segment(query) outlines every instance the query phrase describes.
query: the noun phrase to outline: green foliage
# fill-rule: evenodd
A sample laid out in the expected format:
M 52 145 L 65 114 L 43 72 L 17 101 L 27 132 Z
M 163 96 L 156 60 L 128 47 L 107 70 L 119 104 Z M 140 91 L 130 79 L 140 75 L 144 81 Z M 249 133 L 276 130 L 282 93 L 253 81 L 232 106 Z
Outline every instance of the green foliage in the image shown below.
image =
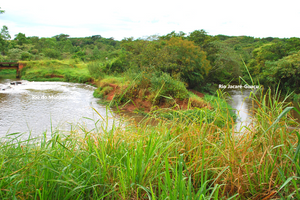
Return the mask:
M 45 57 L 53 59 L 71 59 L 69 58 L 79 59 L 83 61 L 98 60 L 103 59 L 111 54 L 115 50 L 119 49 L 119 43 L 111 38 L 107 39 L 100 36 L 80 38 L 69 38 L 69 35 L 65 34 L 56 35 L 51 38 L 40 38 L 36 36 L 31 37 L 27 37 L 22 33 L 16 34 L 14 40 L 10 40 L 9 41 L 10 37 L 7 26 L 3 26 L 1 33 L 0 42 L 0 50 L 3 55 L 7 53 L 10 49 L 14 49 L 18 48 L 24 51 L 26 51 L 35 55 L 31 57 L 25 59 L 36 60 L 40 60 L 45 58 Z M 38 52 L 43 53 L 45 56 L 38 55 Z M 109 58 L 113 58 L 113 56 Z
M 73 59 L 77 59 L 77 58 L 83 61 L 85 61 L 86 57 L 86 53 L 82 51 L 77 51 L 72 57 Z
M 188 98 L 188 92 L 183 82 L 180 81 L 173 78 L 168 74 L 163 72 L 155 72 L 149 73 L 141 72 L 143 73 L 136 74 L 134 78 L 129 78 L 133 80 L 128 84 L 125 90 L 120 94 L 116 94 L 115 99 L 118 99 L 118 101 L 125 103 L 129 101 L 133 101 L 136 99 L 145 100 L 149 101 L 152 105 L 159 105 L 163 103 L 168 103 L 174 104 L 175 100 L 182 100 Z
M 124 72 L 126 68 L 125 67 L 124 65 L 127 65 L 123 63 L 121 58 L 114 58 L 114 59 L 107 61 L 104 68 L 103 68 L 105 73 L 109 74 L 114 73 L 120 73 Z
M 159 110 L 154 113 L 158 114 L 161 117 L 174 121 L 178 121 L 191 124 L 189 123 L 201 124 L 205 123 L 209 124 L 213 124 L 219 127 L 224 127 L 225 124 L 228 125 L 226 122 L 231 120 L 235 121 L 237 117 L 232 107 L 228 105 L 224 97 L 219 92 L 217 96 L 205 95 L 204 99 L 200 98 L 193 93 L 189 93 L 190 98 L 189 99 L 189 106 L 197 107 L 194 109 L 180 110 L 179 112 L 176 110 L 169 110 L 166 112 L 163 110 Z M 207 101 L 210 105 L 208 109 Z
M 148 72 L 158 71 L 162 71 L 169 74 L 171 76 L 182 80 L 188 84 L 188 86 L 192 88 L 202 83 L 205 77 L 210 70 L 210 66 L 209 61 L 206 60 L 206 56 L 204 52 L 199 47 L 195 45 L 192 41 L 184 40 L 180 37 L 172 37 L 168 40 L 156 40 L 152 41 L 140 40 L 132 41 L 132 39 L 123 40 L 122 45 L 126 50 L 132 53 L 127 55 L 128 62 L 130 62 L 132 66 L 137 66 L 139 70 L 144 70 Z
M 60 54 L 57 50 L 48 48 L 47 48 L 43 50 L 43 52 L 45 55 L 47 57 L 55 59 L 59 59 L 60 58 Z
M 222 83 L 227 83 L 233 80 L 234 79 L 237 81 L 240 75 L 241 77 L 241 71 L 242 61 L 240 57 L 233 49 L 218 41 L 213 41 L 215 42 L 210 42 L 210 51 L 209 60 L 211 61 L 211 65 L 213 66 L 209 73 L 208 78 L 209 82 Z
M 188 97 L 188 92 L 185 86 L 181 81 L 173 79 L 169 74 L 165 73 L 157 73 L 153 75 L 150 80 L 152 93 L 153 92 L 156 93 L 160 96 L 157 98 L 158 100 L 165 97 L 162 96 L 170 97 L 176 99 L 180 99 L 182 100 Z
M 9 35 L 8 27 L 4 25 L 1 30 L 0 34 L 3 39 L 6 40 L 10 40 L 11 38 L 10 33 Z
M 36 138 L 31 138 L 31 133 L 25 140 L 22 134 L 16 133 L 8 134 L 1 138 L 0 154 L 1 162 L 0 178 L 1 199 L 144 199 L 243 199 L 279 199 L 299 199 L 299 168 L 300 136 L 297 129 L 289 130 L 291 122 L 299 126 L 287 113 L 294 108 L 289 106 L 284 102 L 280 102 L 278 94 L 272 95 L 269 89 L 265 95 L 261 90 L 261 96 L 257 94 L 250 96 L 257 107 L 253 113 L 252 119 L 254 123 L 243 132 L 236 133 L 233 128 L 234 120 L 229 113 L 230 109 L 226 103 L 221 92 L 218 97 L 205 96 L 206 100 L 213 105 L 213 109 L 179 110 L 173 110 L 173 121 L 159 120 L 155 112 L 149 114 L 150 119 L 154 119 L 156 123 L 152 126 L 146 121 L 140 123 L 125 121 L 118 117 L 112 120 L 118 120 L 118 126 L 114 122 L 109 126 L 109 113 L 104 116 L 100 115 L 95 121 L 95 129 L 87 130 L 81 124 L 67 132 L 52 128 L 50 133 L 45 132 Z M 39 63 L 41 68 L 45 65 L 62 66 L 66 67 L 62 61 L 50 61 L 26 62 L 31 69 Z M 114 79 L 110 78 L 106 80 L 106 84 L 116 82 L 124 82 L 124 79 Z M 167 73 L 160 76 L 169 76 Z
M 98 48 L 99 47 L 95 46 L 92 52 L 92 54 L 93 58 L 92 56 L 93 60 L 95 60 L 100 59 L 101 55 L 101 53 Z
M 286 92 L 289 91 L 296 90 L 296 94 L 300 92 L 299 83 L 300 85 L 300 50 L 299 52 L 285 57 L 276 61 L 266 61 L 265 64 L 266 68 L 262 69 L 262 72 L 260 76 L 260 81 L 266 85 L 273 86 L 273 88 L 279 83 L 280 83 L 280 87 L 282 91 Z
M 300 94 L 293 94 L 292 98 L 293 96 L 292 100 L 293 99 L 294 102 L 300 103 Z
M 94 89 L 93 96 L 96 98 L 103 98 L 103 94 L 102 91 L 101 93 L 102 89 L 103 88 L 99 87 L 95 90 Z
M 75 53 L 74 52 L 74 48 L 71 41 L 69 40 L 67 40 L 62 43 L 63 48 L 63 52 Z
M 204 44 L 208 39 L 209 36 L 208 36 L 206 31 L 202 29 L 200 30 L 196 30 L 190 33 L 190 35 L 186 38 L 191 41 L 192 41 L 196 44 L 200 46 L 204 45 Z
M 23 52 L 21 49 L 15 48 L 14 49 L 10 49 L 7 54 L 9 59 L 15 60 L 19 60 L 20 59 Z
M 16 70 L 14 69 L 1 69 L 0 71 L 0 75 L 6 75 L 11 74 L 15 75 L 16 74 Z
M 9 34 L 7 26 L 4 25 L 1 30 L 0 35 L 0 52 L 4 55 L 8 50 L 9 45 L 9 41 L 11 37 Z
M 19 33 L 15 35 L 15 39 L 13 40 L 16 40 L 18 45 L 22 45 L 27 43 L 28 42 L 26 37 L 25 34 L 21 33 Z
M 22 52 L 21 55 L 20 59 L 23 60 L 31 60 L 33 56 L 33 55 L 28 52 Z
M 103 88 L 101 87 L 98 88 L 94 91 L 93 96 L 96 98 L 104 98 L 107 94 L 113 90 L 113 87 L 109 86 L 104 86 Z
M 172 31 L 172 32 L 164 36 L 160 36 L 160 38 L 164 40 L 168 40 L 174 37 L 183 38 L 185 38 L 183 37 L 187 34 L 181 31 L 178 33 L 177 33 L 174 31 Z
M 70 36 L 66 34 L 60 34 L 52 37 L 56 39 L 56 41 L 63 41 L 68 40 L 66 39 Z
M 83 83 L 89 82 L 91 81 L 91 77 L 86 66 L 82 67 L 75 67 L 80 64 L 76 64 L 75 65 L 76 61 L 70 61 L 48 60 L 43 60 L 41 61 L 27 61 L 26 63 L 26 67 L 22 69 L 22 78 L 25 79 L 33 81 L 48 81 L 46 80 L 53 81 L 63 81 Z
M 90 67 L 90 72 L 93 76 L 98 77 L 105 74 L 116 74 L 125 73 L 133 76 L 143 71 L 151 74 L 156 71 L 168 73 L 174 79 L 183 81 L 188 88 L 207 88 L 216 83 L 226 84 L 231 80 L 237 81 L 239 77 L 248 80 L 248 71 L 245 70 L 241 61 L 242 59 L 248 67 L 249 72 L 253 77 L 253 79 L 261 81 L 266 87 L 273 86 L 275 82 L 281 81 L 284 91 L 293 90 L 299 91 L 298 86 L 299 82 L 298 77 L 296 58 L 288 57 L 296 54 L 300 49 L 300 38 L 256 38 L 248 36 L 228 36 L 224 35 L 210 36 L 204 29 L 192 31 L 188 36 L 183 32 L 176 33 L 175 30 L 164 36 L 158 36 L 154 35 L 144 39 L 125 38 L 121 41 L 117 41 L 112 38 L 104 38 L 100 35 L 95 35 L 90 37 L 78 38 L 71 38 L 66 34 L 62 34 L 56 35 L 50 38 L 26 37 L 24 33 L 18 33 L 11 41 L 7 26 L 2 27 L 0 41 L 0 48 L 1 54 L 9 59 L 26 60 L 59 59 L 76 59 L 80 61 L 88 62 L 92 61 L 103 63 L 99 66 Z M 73 76 L 66 76 L 71 80 Z
M 84 83 L 89 82 L 90 78 L 91 78 L 89 74 L 76 73 L 76 72 L 74 73 L 70 72 L 66 72 L 65 74 L 64 72 L 64 80 L 67 82 L 71 82 Z
M 6 45 L 7 47 L 6 43 L 7 44 L 5 40 L 0 36 L 0 50 L 1 54 L 5 54 L 4 53 L 6 49 Z
M 171 38 L 167 43 L 166 52 L 167 50 L 168 61 L 166 69 L 162 66 L 160 66 L 160 70 L 167 72 L 171 75 L 175 77 L 179 76 L 182 80 L 186 82 L 190 88 L 196 87 L 198 85 L 202 84 L 206 76 L 211 68 L 210 64 L 206 57 L 205 53 L 198 47 L 193 44 L 195 43 L 185 40 L 180 39 L 182 38 Z M 162 58 L 166 55 L 162 54 Z
M 125 72 L 128 65 L 127 61 L 121 55 L 117 57 L 109 60 L 101 61 L 95 61 L 88 64 L 88 69 L 91 75 L 96 78 L 102 77 L 106 74 L 116 74 Z
M 104 76 L 104 67 L 105 67 L 103 62 L 96 61 L 98 62 L 92 62 L 87 64 L 87 65 L 90 75 L 94 77 L 95 78 L 99 78 Z

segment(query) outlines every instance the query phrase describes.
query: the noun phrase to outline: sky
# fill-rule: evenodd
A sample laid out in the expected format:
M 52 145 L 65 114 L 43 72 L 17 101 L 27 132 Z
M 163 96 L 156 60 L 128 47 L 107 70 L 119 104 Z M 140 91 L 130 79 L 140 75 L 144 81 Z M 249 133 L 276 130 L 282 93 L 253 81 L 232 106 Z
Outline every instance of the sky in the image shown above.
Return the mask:
M 86 37 L 94 35 L 100 35 L 106 38 L 112 37 L 117 40 L 131 37 L 136 38 L 144 38 L 153 35 L 165 35 L 173 31 L 177 32 L 182 31 L 188 34 L 194 31 L 203 29 L 210 35 L 216 35 L 220 34 L 232 36 L 238 36 L 243 35 L 263 38 L 264 37 L 277 37 L 281 38 L 300 37 L 300 0 L 287 0 L 283 1 L 275 0 L 177 0 L 153 0 L 149 1 L 139 0 L 62 0 L 41 1 L 35 0 L 5 0 L 0 3 L 1 10 L 5 10 L 5 14 L 0 14 L 0 26 L 6 25 L 12 38 L 20 32 L 27 36 L 50 37 L 61 34 L 67 34 L 71 37 Z

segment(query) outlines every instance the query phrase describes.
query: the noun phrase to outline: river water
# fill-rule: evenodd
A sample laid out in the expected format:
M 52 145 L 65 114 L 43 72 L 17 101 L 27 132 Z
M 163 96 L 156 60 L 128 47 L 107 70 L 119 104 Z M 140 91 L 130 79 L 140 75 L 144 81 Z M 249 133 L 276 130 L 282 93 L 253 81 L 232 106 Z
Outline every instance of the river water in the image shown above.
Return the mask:
M 0 79 L 0 137 L 9 134 L 17 132 L 26 133 L 31 133 L 32 136 L 37 136 L 42 134 L 46 131 L 48 133 L 55 132 L 55 130 L 66 131 L 84 129 L 90 131 L 99 126 L 95 125 L 96 120 L 102 121 L 102 119 L 91 107 L 95 108 L 103 118 L 112 118 L 113 115 L 111 111 L 107 111 L 106 107 L 98 104 L 97 99 L 93 97 L 94 87 L 88 85 L 75 83 L 57 82 L 31 82 L 21 80 L 22 84 L 12 85 L 10 83 L 18 79 Z M 109 125 L 112 125 L 112 120 L 109 120 Z M 101 122 L 97 123 L 100 127 Z
M 91 108 L 95 108 L 103 118 L 109 119 L 106 126 L 111 126 L 113 119 L 119 118 L 104 106 L 98 104 L 97 99 L 92 96 L 95 87 L 83 84 L 60 82 L 37 82 L 21 81 L 23 84 L 15 85 L 9 84 L 18 79 L 4 79 L 0 77 L 0 137 L 8 134 L 17 132 L 26 133 L 31 133 L 31 135 L 36 136 L 43 134 L 45 132 L 50 133 L 56 130 L 60 130 L 60 132 L 78 129 L 84 129 L 88 131 L 94 130 L 96 127 L 102 129 L 94 125 L 99 119 L 98 126 L 102 125 L 102 118 Z M 224 92 L 226 92 L 231 96 L 226 100 L 235 110 L 238 117 L 235 129 L 238 133 L 243 130 L 242 126 L 248 126 L 251 122 L 251 114 L 253 113 L 252 102 L 249 98 L 251 89 L 225 89 Z
M 253 114 L 253 103 L 251 99 L 249 98 L 252 91 L 251 89 L 226 89 L 222 92 L 226 92 L 230 95 L 226 98 L 228 104 L 232 106 L 231 107 L 235 109 L 235 112 L 238 117 L 236 121 L 235 130 L 236 132 L 240 132 L 244 130 L 243 126 L 248 126 L 252 122 L 251 118 Z

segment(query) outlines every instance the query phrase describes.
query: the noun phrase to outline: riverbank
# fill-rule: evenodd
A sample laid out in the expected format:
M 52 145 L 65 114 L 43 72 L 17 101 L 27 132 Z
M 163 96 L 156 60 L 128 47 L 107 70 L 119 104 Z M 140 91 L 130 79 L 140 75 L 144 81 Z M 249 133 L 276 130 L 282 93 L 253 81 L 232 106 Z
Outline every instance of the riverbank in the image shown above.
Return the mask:
M 159 120 L 152 114 L 148 120 L 153 119 L 158 120 L 157 126 L 148 126 L 146 122 L 137 124 L 129 122 L 121 122 L 127 126 L 114 126 L 109 130 L 103 121 L 99 131 L 87 131 L 80 135 L 77 130 L 73 130 L 68 133 L 53 132 L 50 136 L 45 134 L 36 139 L 30 138 L 21 142 L 17 133 L 2 138 L 0 150 L 1 166 L 0 198 L 7 199 L 13 197 L 20 199 L 164 199 L 219 199 L 254 199 L 299 198 L 299 179 L 296 174 L 300 174 L 298 162 L 300 154 L 296 151 L 298 133 L 286 128 L 293 120 L 284 109 L 285 105 L 276 101 L 273 107 L 268 107 L 268 98 L 261 98 L 252 100 L 260 106 L 256 110 L 252 125 L 249 125 L 246 131 L 237 137 L 230 127 L 235 123 L 231 120 L 225 120 L 225 126 L 219 128 L 213 121 L 209 121 L 206 115 L 201 115 L 201 124 L 190 118 L 181 111 L 176 112 L 184 117 L 171 120 Z M 221 109 L 216 109 L 214 119 L 222 118 Z
M 76 60 L 43 60 L 41 61 L 26 61 L 26 66 L 22 71 L 22 78 L 31 81 L 60 81 L 84 83 L 91 84 L 98 87 L 94 92 L 94 96 L 101 99 L 100 102 L 116 108 L 130 112 L 137 112 L 146 115 L 154 112 L 164 118 L 170 118 L 169 114 L 177 110 L 184 110 L 190 113 L 193 109 L 193 115 L 197 118 L 198 113 L 197 109 L 201 109 L 204 114 L 211 115 L 215 111 L 214 102 L 220 102 L 223 106 L 224 115 L 235 119 L 236 117 L 231 107 L 227 105 L 225 100 L 217 97 L 212 100 L 212 95 L 205 95 L 194 90 L 187 90 L 183 83 L 172 78 L 168 74 L 150 73 L 125 73 L 121 74 L 117 73 L 103 73 L 103 66 L 107 67 L 108 64 L 113 65 L 114 60 L 100 63 L 86 63 Z
M 14 197 L 22 199 L 76 199 L 183 199 L 188 196 L 192 199 L 249 199 L 300 198 L 299 190 L 300 186 L 297 176 L 299 172 L 298 131 L 286 128 L 292 125 L 300 126 L 285 109 L 288 105 L 272 98 L 271 93 L 261 93 L 262 97 L 250 96 L 256 106 L 253 116 L 252 123 L 247 126 L 242 133 L 236 133 L 232 127 L 236 124 L 222 93 L 214 96 L 186 90 L 184 84 L 163 73 L 157 74 L 140 73 L 109 74 L 93 77 L 98 88 L 94 93 L 119 110 L 134 106 L 131 112 L 143 112 L 148 118 L 138 124 L 129 121 L 118 123 L 127 125 L 107 127 L 107 120 L 94 122 L 100 129 L 89 131 L 83 129 L 66 132 L 54 131 L 49 136 L 44 133 L 41 137 L 22 140 L 19 134 L 15 133 L 2 138 L 0 155 L 2 159 L 1 170 L 0 195 L 2 199 Z M 88 63 L 76 67 L 61 63 L 57 65 L 56 61 L 51 61 L 52 71 L 40 75 L 47 66 L 35 63 L 24 71 L 24 76 L 50 79 L 67 72 L 74 75 L 80 71 L 88 70 Z M 155 126 L 149 126 L 148 120 L 156 120 Z M 99 114 L 100 119 L 105 117 Z
M 30 81 L 60 81 L 66 82 L 89 83 L 93 83 L 93 79 L 89 72 L 85 63 L 81 61 L 75 60 L 41 60 L 37 61 L 23 61 L 26 65 L 21 72 L 22 76 L 21 78 Z

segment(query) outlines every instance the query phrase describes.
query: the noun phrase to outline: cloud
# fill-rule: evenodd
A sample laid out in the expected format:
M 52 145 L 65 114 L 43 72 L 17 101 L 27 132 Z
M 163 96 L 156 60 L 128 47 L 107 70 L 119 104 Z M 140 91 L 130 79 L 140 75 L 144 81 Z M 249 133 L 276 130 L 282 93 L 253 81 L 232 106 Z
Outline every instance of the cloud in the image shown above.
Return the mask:
M 299 6 L 298 0 L 286 0 L 284 3 L 280 1 L 264 1 L 254 0 L 250 1 L 230 0 L 212 0 L 208 1 L 200 0 L 173 1 L 151 0 L 153 1 L 121 0 L 100 1 L 94 0 L 77 1 L 63 0 L 53 0 L 46 3 L 35 0 L 19 1 L 12 0 L 1 3 L 1 7 L 7 12 L 0 16 L 1 21 L 0 25 L 7 25 L 12 36 L 20 31 L 28 36 L 50 37 L 62 33 L 68 34 L 72 37 L 81 37 L 99 34 L 105 37 L 113 37 L 120 40 L 126 37 L 135 37 L 135 38 L 157 34 L 163 35 L 173 31 L 189 33 L 195 30 L 204 29 L 210 34 L 214 35 L 218 34 L 231 35 L 246 35 L 258 37 L 300 37 L 300 29 L 297 25 L 300 17 Z

